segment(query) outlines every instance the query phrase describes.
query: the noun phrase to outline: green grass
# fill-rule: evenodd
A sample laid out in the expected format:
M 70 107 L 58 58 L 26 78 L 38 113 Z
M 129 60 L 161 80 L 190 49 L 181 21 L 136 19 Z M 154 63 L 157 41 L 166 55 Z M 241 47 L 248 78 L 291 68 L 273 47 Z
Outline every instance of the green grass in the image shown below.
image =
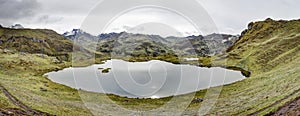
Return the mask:
M 8 49 L 21 52 L 34 53 L 44 53 L 42 54 L 61 56 L 65 55 L 69 52 L 73 51 L 73 45 L 72 41 L 70 41 L 54 31 L 50 30 L 42 29 L 18 29 L 0 28 L 0 38 L 1 42 L 0 44 L 2 49 Z M 74 46 L 75 48 L 78 46 Z
M 218 112 L 218 114 L 237 115 L 237 114 L 242 115 L 246 115 L 268 106 L 286 96 L 299 88 L 298 86 L 300 81 L 297 77 L 300 73 L 300 68 L 291 68 L 293 67 L 297 67 L 300 63 L 294 62 L 288 65 L 292 66 L 289 68 L 283 66 L 277 69 L 278 70 L 273 70 L 267 73 L 263 73 L 259 74 L 253 73 L 251 77 L 239 82 L 232 84 L 224 86 L 221 94 L 215 107 L 210 113 L 214 113 Z M 276 109 L 277 105 L 274 109 Z M 266 113 L 268 112 L 263 112 Z
M 40 57 L 39 55 L 33 54 L 20 55 L 18 54 L 5 54 L 1 53 L 0 56 L 1 57 L 0 61 L 2 66 L 1 68 L 6 70 L 0 70 L 0 76 L 1 84 L 8 89 L 10 93 L 30 107 L 52 114 L 63 115 L 87 115 L 91 113 L 84 106 L 84 104 L 81 100 L 77 90 L 58 84 L 52 82 L 41 75 L 50 71 L 59 69 L 70 66 L 70 63 L 58 64 L 52 63 L 54 57 Z M 15 106 L 7 104 L 8 102 L 6 98 L 1 96 L 1 105 L 3 102 L 3 108 L 10 108 Z M 25 61 L 26 65 L 22 65 Z

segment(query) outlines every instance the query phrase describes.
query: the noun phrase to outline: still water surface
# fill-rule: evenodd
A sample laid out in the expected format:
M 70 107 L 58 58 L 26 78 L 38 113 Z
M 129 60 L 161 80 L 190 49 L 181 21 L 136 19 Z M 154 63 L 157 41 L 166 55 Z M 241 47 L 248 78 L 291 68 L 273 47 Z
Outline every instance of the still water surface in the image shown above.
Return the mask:
M 245 78 L 239 71 L 235 71 L 217 67 L 209 68 L 199 67 L 190 65 L 180 64 L 174 64 L 162 61 L 156 60 L 145 62 L 128 62 L 121 60 L 114 59 L 106 61 L 104 64 L 97 64 L 86 67 L 72 68 L 66 68 L 60 71 L 47 73 L 47 77 L 54 82 L 58 83 L 74 88 L 89 91 L 102 93 L 115 94 L 121 96 L 131 97 L 148 98 L 158 98 L 171 96 L 189 93 L 215 86 L 233 83 L 241 80 Z M 112 68 L 108 73 L 102 73 L 102 70 L 106 68 Z

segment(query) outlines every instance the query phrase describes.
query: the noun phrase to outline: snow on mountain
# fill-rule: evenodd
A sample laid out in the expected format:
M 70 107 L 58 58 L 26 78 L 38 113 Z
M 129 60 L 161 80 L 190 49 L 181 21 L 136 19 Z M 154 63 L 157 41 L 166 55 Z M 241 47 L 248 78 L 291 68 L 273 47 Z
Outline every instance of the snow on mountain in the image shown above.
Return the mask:
M 66 37 L 73 36 L 75 36 L 80 33 L 83 32 L 82 30 L 78 29 L 73 29 L 73 30 L 69 32 L 65 32 L 64 34 L 61 34 Z

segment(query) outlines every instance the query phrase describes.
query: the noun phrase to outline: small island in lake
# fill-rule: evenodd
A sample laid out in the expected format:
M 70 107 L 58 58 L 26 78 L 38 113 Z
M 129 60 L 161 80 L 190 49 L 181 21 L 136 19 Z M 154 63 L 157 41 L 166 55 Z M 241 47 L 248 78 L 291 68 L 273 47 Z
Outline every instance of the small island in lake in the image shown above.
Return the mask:
M 97 68 L 100 70 L 102 70 L 102 73 L 108 73 L 111 68 L 104 68 L 106 69 L 102 68 Z

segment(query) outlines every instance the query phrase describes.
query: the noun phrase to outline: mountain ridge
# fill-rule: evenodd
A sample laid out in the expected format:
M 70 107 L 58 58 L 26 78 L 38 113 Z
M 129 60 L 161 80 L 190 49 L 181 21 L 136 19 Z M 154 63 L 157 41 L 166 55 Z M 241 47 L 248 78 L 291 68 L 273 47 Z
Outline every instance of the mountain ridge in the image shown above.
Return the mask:
M 253 22 L 248 24 L 248 29 L 244 30 L 240 38 L 235 42 L 233 46 L 229 47 L 226 51 L 229 55 L 229 57 L 236 58 L 247 57 L 249 61 L 247 65 L 251 67 L 251 66 L 258 65 L 253 69 L 261 67 L 260 68 L 266 71 L 275 67 L 283 62 L 287 63 L 289 61 L 282 61 L 285 59 L 294 58 L 292 54 L 297 54 L 299 49 L 300 41 L 299 33 L 300 27 L 300 20 L 292 20 L 288 21 L 284 20 L 280 20 L 276 21 L 269 18 L 264 21 Z M 262 67 L 268 67 L 264 69 Z
M 120 54 L 120 50 L 130 48 L 135 45 L 132 44 L 147 42 L 151 42 L 153 47 L 155 43 L 161 45 L 156 47 L 162 49 L 169 51 L 166 53 L 176 53 L 180 55 L 190 55 L 194 53 L 200 56 L 212 55 L 223 52 L 229 47 L 237 40 L 238 36 L 226 34 L 218 34 L 214 33 L 209 35 L 204 36 L 200 35 L 196 36 L 178 37 L 171 36 L 167 37 L 162 37 L 158 35 L 140 34 L 136 34 L 124 32 L 116 33 L 114 32 L 101 34 L 97 36 L 94 36 L 79 29 L 74 29 L 73 30 L 73 35 L 68 35 L 67 32 L 63 35 L 67 38 L 74 41 L 76 38 L 78 43 L 84 46 L 90 47 L 90 49 L 95 49 L 98 45 L 97 51 L 102 52 L 108 53 L 113 51 L 112 48 L 115 47 L 114 49 Z M 145 55 L 145 53 L 139 53 L 135 55 Z M 123 46 L 122 49 L 117 50 L 119 46 Z M 95 43 L 96 41 L 98 44 L 91 45 L 91 43 Z M 76 30 L 80 30 L 79 33 L 75 33 Z M 132 48 L 128 53 L 133 51 Z M 107 45 L 111 48 L 106 48 Z M 152 54 L 158 54 L 156 53 L 151 53 Z M 169 48 L 168 50 L 164 48 Z

